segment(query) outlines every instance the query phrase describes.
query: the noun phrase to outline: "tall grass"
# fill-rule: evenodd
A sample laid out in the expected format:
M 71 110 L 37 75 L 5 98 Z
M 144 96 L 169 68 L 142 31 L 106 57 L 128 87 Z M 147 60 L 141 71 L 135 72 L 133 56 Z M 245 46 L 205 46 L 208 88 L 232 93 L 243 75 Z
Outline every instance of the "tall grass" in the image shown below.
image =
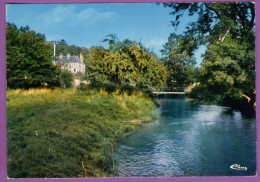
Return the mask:
M 146 96 L 141 92 L 126 93 L 115 90 L 111 93 L 101 89 L 97 90 L 93 89 L 85 91 L 78 91 L 73 89 L 65 90 L 36 89 L 26 90 L 7 90 L 7 116 L 8 160 L 8 177 L 12 178 L 49 177 L 101 177 L 111 175 L 115 169 L 115 165 L 112 157 L 114 144 L 116 140 L 124 137 L 155 117 L 155 106 L 152 100 Z M 133 120 L 140 120 L 143 122 L 128 122 Z

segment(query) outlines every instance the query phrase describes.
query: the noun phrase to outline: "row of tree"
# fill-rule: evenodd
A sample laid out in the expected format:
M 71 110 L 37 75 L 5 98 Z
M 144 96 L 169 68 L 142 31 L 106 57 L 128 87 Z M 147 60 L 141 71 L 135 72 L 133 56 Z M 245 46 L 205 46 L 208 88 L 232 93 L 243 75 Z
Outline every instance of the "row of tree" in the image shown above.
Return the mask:
M 92 47 L 91 49 L 83 48 L 74 45 L 70 46 L 66 44 L 65 39 L 54 43 L 58 45 L 56 48 L 56 55 L 69 53 L 73 55 L 78 55 L 82 52 L 86 65 L 86 75 L 82 76 L 85 79 L 94 82 L 112 82 L 118 84 L 131 84 L 140 87 L 153 87 L 160 88 L 166 85 L 167 73 L 166 68 L 155 55 L 148 50 L 140 43 L 128 40 L 120 42 L 115 35 L 108 35 L 104 41 L 109 43 L 109 50 L 102 47 Z M 49 87 L 62 87 L 71 85 L 72 82 L 75 76 L 81 76 L 83 75 L 74 75 L 68 71 L 62 68 L 61 64 L 54 65 L 52 62 L 54 49 L 53 42 L 46 42 L 44 35 L 31 30 L 28 26 L 19 28 L 19 29 L 13 24 L 7 23 L 6 31 L 7 41 L 7 84 L 8 88 L 31 88 L 48 86 Z
M 48 86 L 49 87 L 64 87 L 64 85 L 70 85 L 73 79 L 72 73 L 68 71 L 60 68 L 63 65 L 54 65 L 51 60 L 53 54 L 51 50 L 45 40 L 45 36 L 32 30 L 28 27 L 22 27 L 18 29 L 14 24 L 7 23 L 6 28 L 6 55 L 7 61 L 6 65 L 7 79 L 7 87 L 12 89 L 21 88 L 26 88 L 24 89 L 32 88 Z
M 59 41 L 53 41 L 47 42 L 47 46 L 48 44 L 50 51 L 51 49 L 53 54 L 55 50 L 55 56 L 59 56 L 60 54 L 65 55 L 68 53 L 71 55 L 75 55 L 79 56 L 81 53 L 83 56 L 83 58 L 86 58 L 88 54 L 88 49 L 84 47 L 80 47 L 73 44 L 74 45 L 68 45 L 64 39 L 63 39 Z M 54 51 L 54 44 L 56 45 Z M 57 57 L 56 57 L 52 59 L 57 59 Z
M 170 35 L 168 41 L 161 50 L 163 57 L 160 59 L 153 53 L 147 49 L 139 42 L 132 41 L 128 39 L 121 41 L 113 34 L 108 35 L 103 41 L 108 43 L 109 47 L 108 50 L 102 47 L 82 48 L 74 45 L 70 46 L 63 40 L 56 42 L 56 55 L 69 53 L 73 55 L 83 54 L 86 65 L 86 74 L 84 78 L 93 82 L 112 82 L 118 84 L 129 84 L 141 87 L 158 88 L 177 86 L 188 86 L 195 83 L 196 87 L 192 91 L 191 95 L 197 102 L 215 102 L 231 106 L 243 106 L 253 108 L 255 101 L 255 7 L 253 3 L 247 2 L 203 3 L 165 3 L 163 6 L 174 9 L 171 13 L 175 18 L 172 24 L 177 29 L 184 13 L 190 16 L 198 15 L 198 19 L 193 22 L 190 22 L 185 31 L 180 35 L 173 33 Z M 14 24 L 7 24 L 7 84 L 9 88 L 21 88 L 40 87 L 46 85 L 51 86 L 68 86 L 73 79 L 71 73 L 61 69 L 61 65 L 53 65 L 51 61 L 53 58 L 53 42 L 46 42 L 44 35 L 35 32 L 26 27 L 21 27 L 19 30 Z M 195 51 L 202 45 L 207 48 L 202 64 L 200 68 L 195 67 L 196 62 L 194 56 Z
M 198 19 L 194 22 L 190 22 L 186 29 L 182 35 L 171 35 L 169 41 L 165 46 L 166 60 L 166 64 L 180 64 L 175 61 L 182 60 L 181 64 L 188 65 L 192 63 L 192 56 L 201 44 L 207 47 L 207 48 L 201 68 L 198 70 L 196 78 L 198 83 L 191 94 L 197 101 L 204 102 L 212 102 L 212 101 L 234 107 L 239 107 L 243 106 L 247 108 L 253 108 L 255 101 L 255 78 L 256 74 L 255 69 L 255 6 L 253 2 L 236 2 L 214 3 L 204 2 L 206 3 L 165 3 L 163 6 L 174 9 L 171 13 L 175 18 L 172 24 L 176 29 L 179 25 L 183 14 L 188 14 L 189 16 L 198 15 Z M 176 51 L 180 53 L 175 54 Z M 176 56 L 171 60 L 170 58 Z

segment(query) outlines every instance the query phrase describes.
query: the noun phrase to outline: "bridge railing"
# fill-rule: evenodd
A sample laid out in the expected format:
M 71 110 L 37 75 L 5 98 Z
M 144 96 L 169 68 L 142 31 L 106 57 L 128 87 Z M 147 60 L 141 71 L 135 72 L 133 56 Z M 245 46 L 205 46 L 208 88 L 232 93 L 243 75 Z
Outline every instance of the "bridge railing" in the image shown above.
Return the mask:
M 161 90 L 161 91 L 168 92 L 185 92 L 186 87 L 166 87 L 162 89 Z

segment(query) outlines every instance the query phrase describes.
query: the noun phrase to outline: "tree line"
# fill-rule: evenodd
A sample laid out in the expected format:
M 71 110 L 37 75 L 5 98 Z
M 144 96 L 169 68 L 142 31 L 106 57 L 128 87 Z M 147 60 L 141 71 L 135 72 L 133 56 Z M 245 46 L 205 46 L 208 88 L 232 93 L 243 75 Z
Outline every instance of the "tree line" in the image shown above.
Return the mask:
M 119 41 L 116 35 L 108 35 L 103 41 L 109 44 L 108 50 L 102 47 L 82 48 L 74 45 L 70 46 L 64 40 L 53 42 L 48 42 L 45 40 L 45 36 L 32 30 L 28 27 L 17 28 L 14 24 L 7 23 L 6 31 L 7 41 L 7 87 L 12 89 L 21 88 L 50 87 L 59 87 L 70 86 L 74 78 L 77 77 L 93 82 L 111 82 L 119 85 L 124 84 L 130 84 L 139 87 L 148 87 L 161 88 L 165 86 L 167 75 L 166 67 L 161 63 L 159 58 L 147 49 L 140 43 L 133 41 L 127 39 L 123 41 Z M 83 54 L 85 65 L 86 63 L 86 75 L 74 75 L 68 71 L 62 68 L 62 64 L 53 64 L 52 61 L 58 58 L 53 57 L 54 43 L 56 44 L 56 55 L 69 53 L 72 55 L 76 55 Z
M 198 15 L 198 19 L 193 22 L 190 22 L 183 34 L 179 35 L 171 35 L 169 42 L 172 46 L 165 45 L 166 48 L 170 47 L 171 51 L 166 51 L 169 64 L 175 64 L 179 57 L 173 59 L 176 61 L 170 61 L 172 56 L 176 51 L 180 50 L 182 57 L 184 63 L 192 59 L 194 52 L 203 44 L 207 49 L 203 59 L 202 65 L 196 73 L 197 83 L 190 95 L 198 102 L 215 102 L 235 108 L 245 108 L 243 109 L 253 108 L 255 104 L 255 79 L 256 74 L 255 65 L 255 4 L 252 2 L 232 2 L 214 3 L 207 2 L 203 3 L 165 3 L 164 6 L 172 9 L 171 15 L 175 16 L 172 25 L 177 29 L 185 12 L 188 16 Z M 178 43 L 177 49 L 175 44 Z
M 198 15 L 198 19 L 193 22 L 190 22 L 182 34 L 171 33 L 167 41 L 163 46 L 161 58 L 145 47 L 141 43 L 127 39 L 120 41 L 115 34 L 110 34 L 105 37 L 103 41 L 108 43 L 108 48 L 101 47 L 82 48 L 74 45 L 68 46 L 65 40 L 56 41 L 56 55 L 69 53 L 72 55 L 78 55 L 82 52 L 86 66 L 86 73 L 82 78 L 94 82 L 111 82 L 117 84 L 129 84 L 136 87 L 161 89 L 165 87 L 188 86 L 192 88 L 190 96 L 193 97 L 195 102 L 213 102 L 229 106 L 236 107 L 253 108 L 255 103 L 255 5 L 250 2 L 235 2 L 213 3 L 164 3 L 164 7 L 172 9 L 171 15 L 173 16 L 172 26 L 177 29 L 181 21 L 184 14 L 191 16 Z M 29 27 L 22 27 L 18 29 L 14 24 L 7 23 L 7 84 L 8 88 L 22 88 L 41 87 L 46 85 L 50 87 L 70 85 L 74 75 L 65 70 L 61 69 L 61 65 L 56 65 L 52 64 L 53 56 L 53 42 L 46 42 L 44 35 L 31 30 Z M 200 67 L 195 67 L 196 61 L 194 56 L 195 52 L 201 46 L 206 47 L 206 51 L 203 57 L 203 61 Z
M 62 39 L 58 41 L 51 41 L 46 43 L 48 44 L 50 51 L 51 49 L 53 54 L 54 52 L 54 44 L 56 44 L 55 49 L 55 55 L 58 56 L 62 54 L 62 55 L 66 55 L 68 52 L 71 55 L 75 55 L 79 56 L 81 53 L 83 56 L 83 58 L 86 58 L 88 54 L 88 49 L 84 47 L 80 47 L 73 44 L 74 45 L 68 45 L 66 41 L 63 39 Z M 58 58 L 56 57 L 52 58 L 56 60 Z
M 45 36 L 32 30 L 27 26 L 18 28 L 15 24 L 6 23 L 6 56 L 7 88 L 15 89 L 20 88 L 27 89 L 31 88 L 46 87 L 64 87 L 64 85 L 70 85 L 73 79 L 72 73 L 67 70 L 62 69 L 60 64 L 54 65 L 52 62 L 52 57 L 53 53 L 48 44 L 45 40 Z

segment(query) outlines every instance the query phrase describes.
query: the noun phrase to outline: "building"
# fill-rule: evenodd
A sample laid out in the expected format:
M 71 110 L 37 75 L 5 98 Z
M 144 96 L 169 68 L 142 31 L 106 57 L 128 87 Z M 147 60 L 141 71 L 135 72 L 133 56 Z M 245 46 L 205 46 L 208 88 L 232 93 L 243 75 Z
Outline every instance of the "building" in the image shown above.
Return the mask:
M 75 56 L 71 56 L 68 52 L 67 56 L 63 56 L 63 54 L 60 54 L 57 58 L 57 60 L 53 63 L 55 64 L 59 63 L 63 64 L 63 68 L 64 68 L 70 71 L 75 74 L 81 72 L 81 73 L 85 73 L 85 65 L 83 61 L 83 57 L 81 53 L 80 56 L 81 57 Z

